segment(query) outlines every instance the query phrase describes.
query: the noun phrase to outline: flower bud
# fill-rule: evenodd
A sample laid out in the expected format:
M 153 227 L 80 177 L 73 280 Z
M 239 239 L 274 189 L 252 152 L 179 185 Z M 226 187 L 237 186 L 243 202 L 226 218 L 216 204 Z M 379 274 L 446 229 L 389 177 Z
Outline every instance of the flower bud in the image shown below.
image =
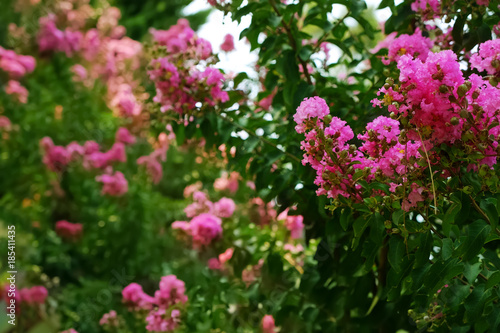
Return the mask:
M 477 89 L 473 92 L 472 97 L 473 99 L 477 99 L 479 97 L 480 93 L 479 89 Z
M 490 77 L 489 79 L 489 83 L 494 87 L 496 87 L 498 85 L 498 81 L 497 78 L 494 77 Z
M 465 109 L 462 109 L 460 112 L 460 116 L 463 118 L 467 118 L 469 116 L 469 112 Z
M 323 120 L 326 125 L 329 125 L 330 124 L 332 120 L 332 116 L 329 114 L 325 116 Z
M 461 97 L 465 96 L 465 95 L 468 91 L 469 90 L 466 84 L 464 84 L 460 85 L 457 89 L 457 93 L 459 97 Z
M 447 86 L 443 84 L 444 85 L 440 85 L 439 87 L 439 91 L 442 93 L 444 93 L 448 92 L 448 88 Z
M 455 126 L 459 124 L 459 119 L 456 117 L 452 117 L 450 121 L 451 124 Z
M 498 69 L 500 66 L 500 61 L 497 59 L 495 59 L 491 61 L 491 66 L 496 69 Z

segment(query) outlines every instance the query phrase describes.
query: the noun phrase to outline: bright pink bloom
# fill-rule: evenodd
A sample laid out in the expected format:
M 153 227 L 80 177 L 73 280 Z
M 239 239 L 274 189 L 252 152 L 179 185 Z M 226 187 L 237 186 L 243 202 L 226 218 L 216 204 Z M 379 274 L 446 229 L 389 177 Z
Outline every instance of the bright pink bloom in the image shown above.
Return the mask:
M 274 319 L 272 315 L 265 315 L 262 320 L 262 332 L 265 333 L 274 333 L 276 328 Z
M 62 238 L 68 239 L 70 240 L 74 240 L 78 239 L 81 235 L 83 231 L 83 225 L 79 223 L 73 223 L 63 220 L 56 222 L 55 229 L 56 233 Z
M 117 196 L 121 196 L 128 192 L 128 183 L 122 172 L 117 171 L 115 174 L 105 174 L 96 177 L 96 180 L 103 183 L 102 194 L 104 195 Z
M 205 245 L 209 245 L 213 241 L 221 237 L 222 233 L 222 221 L 217 217 L 213 215 L 206 213 L 197 216 L 191 220 L 190 225 L 191 234 L 193 239 L 193 244 L 195 248 L 198 248 Z
M 220 47 L 222 51 L 228 52 L 233 51 L 235 47 L 234 44 L 234 39 L 232 35 L 230 34 L 226 34 L 224 38 L 224 42 L 222 43 Z
M 106 325 L 113 327 L 118 326 L 117 315 L 116 311 L 112 310 L 108 313 L 104 314 L 102 318 L 100 319 L 99 323 L 101 326 Z
M 214 203 L 214 214 L 222 218 L 228 218 L 232 216 L 236 208 L 236 206 L 233 200 L 228 198 L 223 197 L 225 198 L 221 198 L 218 202 Z
M 391 61 L 398 61 L 402 55 L 409 55 L 413 57 L 413 58 L 417 58 L 423 61 L 427 59 L 428 54 L 433 45 L 432 41 L 428 38 L 423 36 L 421 30 L 417 28 L 414 34 L 410 35 L 404 34 L 400 36 L 393 40 L 389 47 L 388 59 L 382 60 L 387 66 Z
M 159 286 L 159 290 L 155 291 L 154 302 L 155 304 L 162 309 L 167 309 L 171 306 L 180 303 L 185 303 L 188 299 L 185 293 L 185 283 L 177 278 L 175 275 L 169 275 L 161 278 Z
M 316 96 L 315 97 L 307 98 L 303 100 L 293 117 L 294 121 L 298 124 L 295 128 L 298 133 L 302 133 L 306 130 L 306 126 L 305 122 L 310 119 L 315 118 L 322 119 L 330 113 L 330 109 L 324 100 Z
M 222 266 L 218 258 L 210 258 L 208 261 L 208 265 L 209 269 L 214 270 L 219 270 L 223 267 Z
M 238 172 L 232 172 L 229 176 L 227 172 L 223 172 L 220 178 L 217 178 L 214 182 L 214 189 L 217 191 L 226 191 L 226 190 L 234 194 L 235 193 L 237 192 L 239 185 L 238 181 L 239 181 L 240 176 Z
M 5 92 L 10 95 L 14 95 L 16 97 L 17 101 L 24 104 L 27 103 L 28 94 L 29 94 L 27 89 L 21 85 L 18 81 L 10 80 L 9 80 L 6 87 L 5 88 Z
M 493 39 L 485 42 L 479 45 L 479 51 L 471 56 L 470 61 L 472 68 L 476 68 L 480 71 L 486 71 L 488 74 L 493 75 L 500 73 L 500 39 Z
M 136 138 L 131 134 L 130 133 L 127 128 L 121 127 L 120 127 L 117 132 L 115 136 L 115 140 L 122 143 L 126 145 L 130 145 L 135 143 L 136 142 Z
M 219 254 L 218 258 L 221 265 L 223 265 L 232 258 L 234 252 L 234 248 L 228 248 L 226 251 L 220 254 Z
M 302 235 L 304 227 L 303 220 L 303 216 L 301 215 L 291 215 L 293 216 L 288 215 L 285 221 L 285 225 L 288 230 L 289 230 L 291 234 L 290 234 L 292 239 L 297 239 L 302 237 Z
M 145 294 L 142 288 L 139 284 L 135 283 L 131 283 L 122 290 L 123 302 L 132 309 L 135 310 L 147 309 L 148 310 L 152 309 L 152 305 L 154 300 L 150 295 Z

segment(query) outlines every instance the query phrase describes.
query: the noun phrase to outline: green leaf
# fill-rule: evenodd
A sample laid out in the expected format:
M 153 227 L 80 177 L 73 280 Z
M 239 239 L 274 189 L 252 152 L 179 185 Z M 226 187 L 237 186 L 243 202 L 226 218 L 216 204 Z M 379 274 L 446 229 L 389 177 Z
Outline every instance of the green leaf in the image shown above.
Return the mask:
M 484 220 L 478 220 L 468 226 L 468 234 L 464 242 L 461 243 L 459 254 L 463 254 L 464 261 L 468 261 L 474 259 L 479 254 L 483 247 L 487 238 L 487 237 L 491 230 L 491 228 Z
M 448 260 L 452 256 L 454 248 L 453 247 L 453 242 L 450 238 L 446 238 L 442 240 L 443 246 L 442 244 L 441 254 L 442 258 L 444 261 Z
M 351 222 L 353 217 L 351 208 L 348 207 L 343 209 L 342 210 L 340 217 L 340 223 L 345 232 L 346 231 L 347 231 L 348 226 L 350 222 Z
M 485 291 L 485 284 L 478 284 L 474 289 L 471 294 L 467 297 L 464 303 L 464 306 L 466 310 L 466 317 L 468 322 L 474 322 L 478 320 L 482 315 L 485 303 L 491 291 Z
M 300 49 L 299 55 L 300 59 L 304 61 L 308 61 L 313 52 L 313 50 L 311 46 L 310 45 L 306 45 Z
M 396 236 L 390 238 L 388 246 L 389 246 L 388 255 L 388 260 L 391 266 L 397 273 L 401 272 L 401 265 L 403 258 L 405 254 L 405 244 L 403 239 Z
M 369 217 L 371 218 L 366 218 L 366 216 L 360 216 L 355 220 L 353 225 L 354 231 L 354 236 L 351 247 L 353 248 L 353 251 L 358 246 L 360 238 L 366 228 L 372 220 L 372 216 Z
M 397 226 L 399 225 L 402 220 L 403 216 L 405 215 L 405 211 L 401 210 L 395 210 L 392 215 L 393 223 Z
M 453 258 L 446 261 L 438 261 L 433 264 L 432 265 L 423 281 L 424 286 L 426 289 L 426 293 L 430 296 L 436 292 L 440 288 L 445 284 L 445 282 L 458 275 L 463 272 L 463 265 L 459 263 L 458 258 Z
M 419 238 L 419 243 L 418 248 L 415 254 L 415 262 L 414 267 L 419 267 L 424 265 L 428 263 L 429 261 L 430 252 L 431 252 L 433 244 L 433 237 L 430 231 L 423 234 L 421 234 Z
M 492 275 L 488 277 L 488 282 L 487 280 L 485 289 L 489 289 L 499 284 L 500 284 L 500 271 L 497 271 L 492 274 Z
M 465 264 L 464 269 L 464 275 L 467 280 L 472 285 L 479 274 L 481 270 L 481 263 L 479 262 L 476 263 L 471 265 L 472 264 Z
M 497 209 L 497 205 L 498 203 L 496 198 L 492 198 L 490 197 L 480 202 L 480 208 L 486 213 L 493 228 L 497 228 L 499 219 L 499 214 Z

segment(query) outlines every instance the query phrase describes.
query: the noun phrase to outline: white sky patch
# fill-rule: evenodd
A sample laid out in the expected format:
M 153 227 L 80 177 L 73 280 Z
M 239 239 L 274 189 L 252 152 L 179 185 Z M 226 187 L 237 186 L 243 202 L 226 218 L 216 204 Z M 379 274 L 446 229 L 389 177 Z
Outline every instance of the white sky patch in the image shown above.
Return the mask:
M 209 16 L 206 23 L 199 28 L 198 36 L 207 40 L 212 44 L 213 51 L 219 54 L 220 61 L 215 67 L 222 69 L 227 73 L 234 72 L 234 73 L 245 72 L 252 78 L 258 78 L 253 67 L 258 58 L 257 51 L 250 52 L 250 45 L 244 40 L 239 40 L 240 33 L 251 24 L 251 14 L 244 16 L 239 25 L 231 20 L 230 14 L 225 17 L 221 11 L 213 10 Z M 206 0 L 195 0 L 183 10 L 186 15 L 211 8 Z M 228 53 L 220 52 L 220 45 L 223 43 L 224 36 L 229 33 L 234 36 L 235 44 L 235 50 Z M 344 5 L 334 4 L 332 11 L 327 17 L 333 21 L 344 16 L 347 10 Z M 379 22 L 384 22 L 391 16 L 391 12 L 389 8 L 374 11 Z M 340 57 L 340 49 L 332 46 L 330 57 L 334 60 Z M 366 0 L 368 7 L 375 8 L 379 6 L 381 0 Z M 346 23 L 357 24 L 353 19 L 349 23 L 350 17 Z M 396 4 L 402 3 L 402 0 L 397 0 Z

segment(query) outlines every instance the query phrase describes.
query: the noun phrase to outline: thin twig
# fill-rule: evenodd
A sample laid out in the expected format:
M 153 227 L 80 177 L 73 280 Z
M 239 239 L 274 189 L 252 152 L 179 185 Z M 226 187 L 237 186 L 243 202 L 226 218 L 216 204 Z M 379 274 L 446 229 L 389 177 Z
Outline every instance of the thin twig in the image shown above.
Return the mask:
M 422 137 L 417 127 L 417 133 L 418 133 L 421 140 L 423 149 L 425 153 L 427 162 L 429 167 L 431 180 L 432 187 L 434 200 L 434 213 L 437 214 L 437 199 L 436 195 L 435 186 L 434 182 L 432 169 L 430 161 L 426 147 Z

